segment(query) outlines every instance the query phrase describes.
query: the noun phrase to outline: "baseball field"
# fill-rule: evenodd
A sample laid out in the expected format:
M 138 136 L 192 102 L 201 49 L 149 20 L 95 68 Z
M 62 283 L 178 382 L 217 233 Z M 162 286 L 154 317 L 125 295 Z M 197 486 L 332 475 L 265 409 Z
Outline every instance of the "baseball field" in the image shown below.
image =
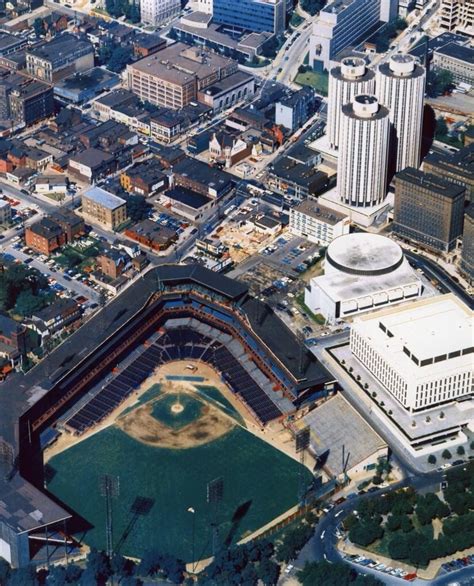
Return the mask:
M 195 536 L 194 543 L 195 559 L 203 559 L 212 554 L 212 523 L 215 511 L 207 502 L 207 483 L 222 476 L 224 484 L 223 500 L 217 513 L 220 543 L 233 543 L 267 523 L 296 504 L 300 464 L 243 428 L 236 414 L 225 408 L 228 404 L 217 389 L 205 387 L 206 393 L 150 393 L 133 408 L 123 413 L 113 425 L 73 445 L 50 459 L 48 465 L 52 470 L 47 488 L 94 526 L 82 539 L 86 544 L 105 550 L 105 503 L 99 488 L 101 475 L 108 474 L 119 477 L 120 493 L 113 501 L 113 540 L 115 549 L 125 555 L 141 557 L 146 550 L 154 549 L 192 562 L 193 540 L 193 514 L 187 509 L 194 508 Z M 310 471 L 302 469 L 307 481 L 311 478 Z

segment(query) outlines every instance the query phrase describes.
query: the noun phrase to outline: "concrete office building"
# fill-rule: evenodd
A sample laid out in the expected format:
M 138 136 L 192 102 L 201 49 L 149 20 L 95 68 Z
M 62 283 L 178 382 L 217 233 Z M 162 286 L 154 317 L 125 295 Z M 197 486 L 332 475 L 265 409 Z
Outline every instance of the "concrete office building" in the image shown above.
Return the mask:
M 393 231 L 397 235 L 432 251 L 444 253 L 448 252 L 454 248 L 457 240 L 462 235 L 465 194 L 465 187 L 454 184 L 434 175 L 428 174 L 413 168 L 408 167 L 395 176 L 395 197 Z
M 460 267 L 461 271 L 465 276 L 469 283 L 472 285 L 474 284 L 474 206 L 472 203 L 466 211 L 464 218 L 463 241 Z
M 351 103 L 342 106 L 340 142 L 337 178 L 337 187 L 340 200 L 347 205 L 355 207 L 367 207 L 379 205 L 386 196 L 387 161 L 388 151 L 389 127 L 389 113 L 387 109 L 379 104 L 374 95 L 362 94 L 355 97 Z
M 466 83 L 470 85 L 474 85 L 474 50 L 472 47 L 462 46 L 455 42 L 451 42 L 434 51 L 432 63 L 435 69 L 446 70 L 452 74 L 454 83 Z
M 82 193 L 82 215 L 85 221 L 94 224 L 99 224 L 112 231 L 127 220 L 127 214 L 126 201 L 123 199 L 105 190 L 98 187 L 93 187 Z
M 140 0 L 140 14 L 142 23 L 155 26 L 165 23 L 180 14 L 181 7 L 181 0 Z
M 309 285 L 305 290 L 305 303 L 312 312 L 322 314 L 328 322 L 335 323 L 361 313 L 396 304 L 421 296 L 423 289 L 422 283 L 405 258 L 401 247 L 387 237 L 369 233 L 352 233 L 335 238 L 328 246 L 324 263 L 324 275 L 312 278 Z
M 425 82 L 426 74 L 424 67 L 420 66 L 412 55 L 396 54 L 391 57 L 390 62 L 379 65 L 376 75 L 376 94 L 378 99 L 390 112 L 391 131 L 389 160 L 394 162 L 394 167 L 390 172 L 397 172 L 409 166 L 418 168 L 420 163 Z
M 213 21 L 216 23 L 234 27 L 243 30 L 258 32 L 270 32 L 275 34 L 279 34 L 283 33 L 285 29 L 286 9 L 286 0 L 213 0 Z
M 446 31 L 459 33 L 467 36 L 474 37 L 474 0 L 441 0 L 440 13 L 440 27 Z
M 377 379 L 388 392 L 407 410 L 413 412 L 429 409 L 443 404 L 452 403 L 472 395 L 473 373 L 472 367 L 474 347 L 473 312 L 452 293 L 417 301 L 406 306 L 387 309 L 370 316 L 360 316 L 354 323 L 351 329 L 350 347 L 353 354 Z
M 349 234 L 350 226 L 350 219 L 345 215 L 325 207 L 310 199 L 306 199 L 297 206 L 290 208 L 289 227 L 291 233 L 297 236 L 306 238 L 311 242 L 325 246 L 329 245 L 334 239 L 345 234 Z
M 174 44 L 127 67 L 127 74 L 128 88 L 143 101 L 147 101 L 155 105 L 178 109 L 182 108 L 198 98 L 198 93 L 238 71 L 237 62 L 197 47 L 190 47 L 181 43 Z
M 364 40 L 377 25 L 381 21 L 387 22 L 396 16 L 398 3 L 394 0 L 334 0 L 322 9 L 314 23 L 312 36 L 310 42 L 310 64 L 316 69 L 330 69 L 331 62 L 341 50 L 354 45 Z
M 471 144 L 461 149 L 455 153 L 443 153 L 433 152 L 427 155 L 423 161 L 423 170 L 446 179 L 446 180 L 466 188 L 466 200 L 470 202 L 474 201 L 474 143 Z
M 339 66 L 332 68 L 329 75 L 328 102 L 327 134 L 330 148 L 337 149 L 339 145 L 339 140 L 342 112 L 342 106 L 351 102 L 356 95 L 363 94 L 375 94 L 375 73 L 367 68 L 365 60 L 361 58 L 344 58 Z

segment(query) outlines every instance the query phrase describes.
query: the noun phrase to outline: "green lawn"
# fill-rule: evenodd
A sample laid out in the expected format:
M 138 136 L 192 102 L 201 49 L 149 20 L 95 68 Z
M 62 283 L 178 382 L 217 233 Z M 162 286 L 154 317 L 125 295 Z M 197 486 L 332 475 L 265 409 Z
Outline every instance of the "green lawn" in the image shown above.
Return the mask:
M 237 426 L 224 436 L 208 444 L 185 450 L 162 449 L 142 444 L 115 427 L 110 427 L 54 457 L 48 464 L 54 470 L 47 488 L 95 526 L 82 537 L 86 544 L 105 549 L 105 504 L 99 490 L 99 478 L 103 473 L 120 476 L 120 497 L 114 501 L 114 545 L 117 546 L 128 527 L 128 536 L 121 545 L 120 552 L 126 555 L 141 557 L 145 551 L 154 548 L 190 561 L 192 548 L 192 518 L 187 508 L 195 508 L 196 558 L 203 558 L 211 554 L 211 510 L 206 501 L 206 486 L 210 480 L 222 476 L 224 480 L 224 497 L 219 514 L 220 539 L 234 542 L 286 511 L 297 502 L 299 463 Z M 149 515 L 133 518 L 131 508 L 137 496 L 151 499 L 154 503 Z M 250 507 L 242 519 L 233 523 L 233 517 L 242 505 Z M 308 482 L 311 475 L 304 469 Z
M 319 93 L 324 96 L 327 96 L 328 92 L 328 73 L 319 73 L 311 70 L 304 73 L 298 73 L 294 81 L 298 84 L 304 86 L 308 86 L 312 87 Z

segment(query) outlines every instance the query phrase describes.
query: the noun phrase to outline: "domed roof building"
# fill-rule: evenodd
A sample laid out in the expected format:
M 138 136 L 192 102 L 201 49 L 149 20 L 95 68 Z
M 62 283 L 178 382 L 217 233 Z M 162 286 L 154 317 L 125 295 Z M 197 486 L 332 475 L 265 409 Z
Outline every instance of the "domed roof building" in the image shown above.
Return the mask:
M 417 274 L 410 266 L 398 244 L 384 236 L 367 233 L 354 233 L 337 237 L 327 248 L 324 268 L 326 274 L 313 278 L 305 292 L 305 303 L 313 312 L 322 314 L 329 322 L 333 323 L 360 313 L 398 303 L 421 296 L 423 290 L 423 286 Z

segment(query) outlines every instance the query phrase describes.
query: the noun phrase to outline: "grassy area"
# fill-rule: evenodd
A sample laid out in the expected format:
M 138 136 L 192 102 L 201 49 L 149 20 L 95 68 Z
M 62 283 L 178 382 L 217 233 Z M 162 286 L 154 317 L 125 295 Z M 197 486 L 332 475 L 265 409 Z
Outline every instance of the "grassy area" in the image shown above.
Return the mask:
M 51 459 L 49 465 L 54 471 L 47 488 L 94 526 L 83 536 L 76 536 L 89 545 L 101 549 L 105 549 L 105 505 L 98 489 L 100 475 L 109 474 L 120 477 L 120 495 L 114 502 L 114 545 L 121 543 L 120 553 L 139 558 L 146 551 L 152 549 L 172 554 L 191 562 L 192 542 L 192 519 L 187 509 L 192 506 L 195 510 L 196 559 L 206 557 L 212 553 L 211 526 L 213 512 L 207 502 L 206 489 L 208 481 L 220 477 L 224 479 L 224 498 L 219 511 L 220 541 L 234 542 L 265 524 L 295 505 L 297 501 L 300 464 L 239 426 L 215 441 L 189 449 L 175 450 L 152 447 L 137 441 L 113 425 Z M 132 505 L 138 497 L 151 499 L 153 506 L 149 514 L 133 518 Z M 249 508 L 240 520 L 236 522 L 237 513 Z M 305 469 L 306 481 L 310 481 L 310 473 Z
M 296 301 L 302 310 L 304 312 L 314 321 L 319 325 L 324 325 L 326 322 L 325 318 L 320 314 L 316 314 L 312 312 L 304 302 L 304 293 L 301 293 L 296 297 Z
M 298 84 L 302 86 L 309 86 L 313 88 L 320 94 L 327 97 L 328 91 L 328 73 L 321 73 L 310 70 L 303 73 L 298 73 L 294 81 Z

